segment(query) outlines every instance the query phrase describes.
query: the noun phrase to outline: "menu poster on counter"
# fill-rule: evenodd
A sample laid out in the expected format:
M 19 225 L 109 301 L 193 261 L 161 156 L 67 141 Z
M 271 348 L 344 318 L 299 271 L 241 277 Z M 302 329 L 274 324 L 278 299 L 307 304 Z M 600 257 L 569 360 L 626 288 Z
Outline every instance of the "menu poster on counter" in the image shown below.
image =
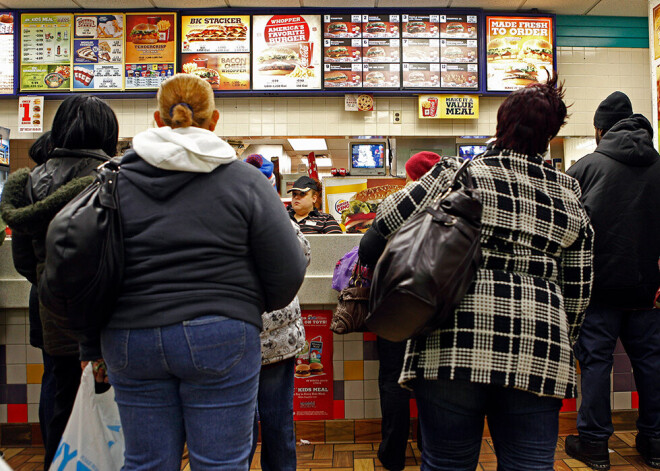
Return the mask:
M 362 51 L 363 62 L 368 63 L 374 62 L 379 63 L 400 63 L 400 39 L 363 39 L 362 43 L 363 53 Z
M 214 90 L 250 90 L 250 54 L 245 53 L 229 54 L 201 54 L 195 53 L 193 54 L 182 54 L 181 60 L 183 72 L 195 75 L 209 82 Z
M 478 39 L 478 17 L 475 15 L 440 15 L 440 37 L 443 38 L 470 39 Z
M 182 52 L 217 53 L 250 53 L 250 19 L 249 15 L 241 16 L 226 16 L 182 16 Z
M 361 38 L 362 19 L 362 15 L 323 15 L 324 31 L 324 38 Z
M 362 87 L 362 64 L 353 64 L 349 63 L 343 64 L 332 64 L 326 63 L 324 66 L 324 87 L 329 88 L 356 87 Z
M 478 68 L 477 64 L 441 64 L 441 88 L 453 88 L 474 89 L 478 89 Z
M 176 13 L 148 12 L 150 13 L 126 13 L 126 20 L 125 84 L 126 89 L 143 89 L 158 88 L 163 81 L 174 74 L 176 69 Z
M 400 85 L 400 64 L 376 63 L 370 63 L 368 64 L 363 64 L 363 83 L 364 87 L 375 88 L 398 88 Z
M 439 62 L 440 52 L 440 41 L 437 39 L 403 39 L 403 62 L 424 62 L 428 63 L 433 62 Z
M 434 63 L 403 63 L 403 88 L 438 88 L 440 85 L 440 64 Z
M 42 90 L 61 91 L 70 91 L 70 75 L 72 30 L 73 14 L 21 14 L 21 48 L 20 91 Z
M 363 15 L 363 38 L 400 38 L 400 15 Z
M 4 12 L 0 11 L 0 94 L 14 94 L 14 38 L 13 34 L 14 30 L 13 25 L 14 18 L 12 12 Z
M 18 132 L 43 132 L 43 115 L 44 97 L 40 96 L 24 96 L 19 97 L 18 108 Z
M 322 45 L 321 32 L 321 17 L 317 15 L 286 15 L 264 16 L 254 15 L 253 20 L 253 51 L 252 58 L 253 90 L 287 90 L 320 89 L 323 70 L 321 66 Z
M 514 17 L 488 16 L 486 19 L 487 91 L 511 91 L 523 88 L 531 83 L 538 82 L 545 83 L 553 74 L 554 47 L 553 42 L 553 17 Z
M 439 15 L 402 15 L 402 38 L 439 38 Z
M 294 420 L 321 420 L 332 419 L 334 414 L 333 373 L 333 334 L 329 327 L 333 313 L 329 310 L 302 310 L 302 318 L 306 336 L 305 346 L 295 359 L 294 388 Z
M 120 90 L 124 88 L 123 60 L 124 56 L 124 31 L 125 19 L 123 14 L 113 13 L 112 14 L 90 15 L 74 15 L 73 68 L 73 90 L 78 91 L 101 90 Z

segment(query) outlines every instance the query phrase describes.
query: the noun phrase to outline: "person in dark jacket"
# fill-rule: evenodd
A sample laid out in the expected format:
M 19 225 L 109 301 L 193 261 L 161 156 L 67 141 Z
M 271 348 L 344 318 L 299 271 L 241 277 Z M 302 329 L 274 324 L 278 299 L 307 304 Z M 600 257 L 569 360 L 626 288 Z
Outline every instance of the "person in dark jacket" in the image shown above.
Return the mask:
M 210 84 L 198 77 L 180 73 L 162 83 L 158 92 L 158 109 L 154 115 L 158 127 L 135 135 L 132 148 L 122 158 L 117 187 L 124 238 L 125 258 L 124 282 L 112 317 L 101 335 L 102 352 L 119 409 L 126 445 L 124 471 L 149 469 L 167 471 L 179 471 L 184 443 L 187 443 L 192 469 L 248 470 L 261 358 L 262 313 L 283 308 L 293 300 L 303 280 L 307 262 L 295 232 L 278 195 L 258 169 L 237 160 L 234 148 L 213 133 L 219 116 Z
M 581 200 L 590 217 L 595 233 L 594 260 L 594 283 L 592 297 L 575 350 L 581 369 L 582 399 L 577 421 L 578 436 L 567 437 L 566 453 L 598 469 L 609 469 L 608 439 L 613 433 L 610 398 L 610 376 L 613 365 L 613 353 L 619 337 L 631 361 L 639 399 L 638 434 L 636 438 L 637 449 L 650 467 L 660 468 L 660 312 L 654 308 L 654 297 L 660 285 L 658 262 L 660 255 L 660 157 L 653 145 L 653 127 L 643 115 L 633 113 L 631 102 L 625 94 L 617 91 L 608 96 L 599 106 L 594 117 L 597 145 L 596 151 L 584 157 L 568 169 L 568 174 L 579 181 L 582 192 Z
M 48 225 L 57 212 L 93 181 L 94 170 L 114 154 L 118 136 L 118 122 L 112 109 L 103 101 L 95 97 L 79 95 L 68 98 L 61 104 L 54 118 L 49 142 L 46 138 L 30 154 L 38 160 L 47 159 L 32 170 L 21 169 L 11 175 L 6 184 L 2 202 L 2 216 L 12 229 L 12 252 L 16 269 L 34 285 L 38 284 L 45 262 L 45 238 Z M 79 345 L 73 338 L 56 326 L 47 310 L 39 305 L 39 318 L 42 329 L 45 370 L 51 368 L 55 381 L 55 389 L 52 416 L 47 422 L 45 438 L 45 470 L 49 467 L 56 451 L 73 406 L 81 375 Z M 31 330 L 31 341 L 39 342 L 39 332 Z M 33 296 L 29 307 L 36 307 L 37 301 Z

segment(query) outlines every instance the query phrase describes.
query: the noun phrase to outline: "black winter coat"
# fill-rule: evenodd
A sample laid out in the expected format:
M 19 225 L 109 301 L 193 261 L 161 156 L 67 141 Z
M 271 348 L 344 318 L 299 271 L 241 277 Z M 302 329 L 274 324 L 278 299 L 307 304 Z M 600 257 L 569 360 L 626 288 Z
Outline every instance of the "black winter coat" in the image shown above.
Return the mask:
M 53 217 L 72 199 L 93 181 L 93 175 L 97 167 L 109 158 L 102 150 L 72 149 L 55 149 L 47 162 L 34 168 L 31 172 L 26 168 L 11 174 L 5 185 L 1 205 L 2 217 L 12 229 L 12 254 L 16 270 L 34 285 L 38 284 L 39 278 L 43 272 L 45 260 L 45 239 L 48 226 Z M 55 356 L 63 356 L 78 355 L 78 343 L 70 336 L 55 325 L 46 309 L 40 304 L 39 309 L 40 322 L 43 336 L 43 347 L 48 354 Z M 36 346 L 40 339 L 31 318 L 31 343 Z
M 594 153 L 584 156 L 566 172 L 579 181 L 582 192 L 581 199 L 590 218 L 595 232 L 594 259 L 594 284 L 592 294 L 592 303 L 622 309 L 651 309 L 656 291 L 660 284 L 660 272 L 658 267 L 660 251 L 660 156 L 653 146 L 652 138 L 653 132 L 652 126 L 644 116 L 637 114 L 618 122 L 604 135 Z

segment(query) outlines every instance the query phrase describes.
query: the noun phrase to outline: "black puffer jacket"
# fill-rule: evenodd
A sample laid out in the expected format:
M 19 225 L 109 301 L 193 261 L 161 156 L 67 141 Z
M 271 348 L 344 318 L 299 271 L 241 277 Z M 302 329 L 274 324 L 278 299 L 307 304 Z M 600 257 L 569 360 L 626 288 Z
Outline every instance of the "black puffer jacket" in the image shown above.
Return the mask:
M 12 251 L 15 268 L 33 284 L 37 284 L 45 264 L 45 237 L 48 226 L 53 217 L 72 199 L 93 181 L 93 175 L 97 166 L 110 158 L 101 150 L 71 149 L 55 149 L 47 162 L 34 168 L 31 172 L 27 169 L 22 169 L 10 175 L 5 185 L 1 205 L 2 217 L 12 229 Z M 40 306 L 39 314 L 43 333 L 43 346 L 47 354 L 57 356 L 78 355 L 78 343 L 54 324 L 45 308 Z
M 653 132 L 652 126 L 644 116 L 636 114 L 615 124 L 603 137 L 594 153 L 584 156 L 566 172 L 579 181 L 582 192 L 582 201 L 590 217 L 595 233 L 593 303 L 621 309 L 651 309 L 656 291 L 660 284 L 660 273 L 658 269 L 658 261 L 660 254 L 660 156 L 653 146 L 652 138 Z

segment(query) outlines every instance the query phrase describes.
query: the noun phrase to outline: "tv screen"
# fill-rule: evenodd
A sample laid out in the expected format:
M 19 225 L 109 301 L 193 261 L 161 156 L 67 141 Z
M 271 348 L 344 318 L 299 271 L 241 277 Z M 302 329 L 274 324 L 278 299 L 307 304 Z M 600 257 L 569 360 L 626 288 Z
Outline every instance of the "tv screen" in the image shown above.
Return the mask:
M 466 159 L 471 159 L 475 156 L 480 154 L 486 151 L 487 145 L 460 145 L 459 148 L 459 153 L 458 151 L 459 157 Z
M 354 169 L 371 169 L 384 168 L 385 156 L 385 143 L 367 143 L 363 144 L 351 144 L 351 167 Z

